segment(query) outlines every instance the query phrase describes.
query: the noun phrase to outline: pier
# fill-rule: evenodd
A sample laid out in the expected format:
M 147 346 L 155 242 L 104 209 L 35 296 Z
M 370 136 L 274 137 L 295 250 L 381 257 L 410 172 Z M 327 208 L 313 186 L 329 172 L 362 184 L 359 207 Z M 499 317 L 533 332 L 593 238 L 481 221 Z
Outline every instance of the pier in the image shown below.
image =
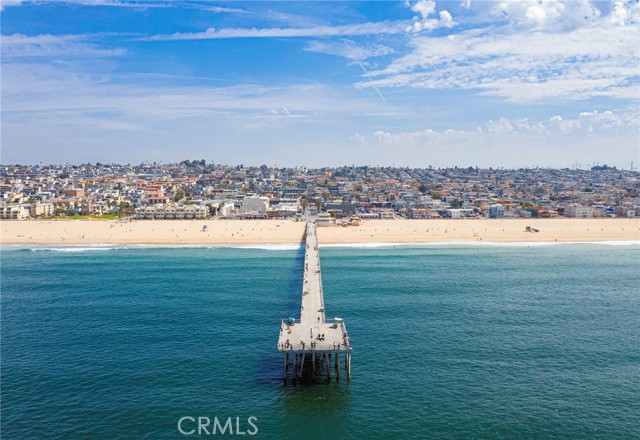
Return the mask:
M 317 380 L 316 372 L 322 370 L 330 382 L 334 372 L 336 380 L 340 380 L 341 366 L 341 355 L 344 361 L 344 368 L 347 380 L 351 379 L 351 352 L 350 339 L 343 319 L 337 318 L 327 320 L 326 316 L 317 237 L 317 225 L 313 222 L 307 222 L 305 237 L 305 256 L 301 306 L 299 319 L 291 318 L 281 321 L 278 345 L 278 349 L 283 355 L 283 378 L 286 383 L 291 370 L 291 381 L 301 380 L 305 374 L 313 380 Z

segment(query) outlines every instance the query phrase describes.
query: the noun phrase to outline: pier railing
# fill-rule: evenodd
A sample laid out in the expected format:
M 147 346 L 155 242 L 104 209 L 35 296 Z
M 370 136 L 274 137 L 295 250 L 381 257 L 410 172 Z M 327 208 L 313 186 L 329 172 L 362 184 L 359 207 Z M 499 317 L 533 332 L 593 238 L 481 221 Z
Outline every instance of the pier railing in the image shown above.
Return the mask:
M 283 354 L 284 368 L 283 377 L 286 382 L 289 368 L 289 355 L 292 360 L 293 380 L 302 379 L 304 369 L 310 369 L 311 377 L 315 381 L 316 373 L 316 359 L 322 364 L 329 380 L 334 370 L 338 380 L 340 376 L 340 357 L 344 356 L 344 368 L 347 374 L 347 380 L 350 380 L 351 352 L 350 340 L 343 318 L 326 319 L 323 287 L 322 282 L 320 261 L 318 252 L 316 224 L 308 223 L 306 233 L 305 256 L 302 292 L 302 301 L 300 318 L 291 317 L 281 321 L 278 349 Z

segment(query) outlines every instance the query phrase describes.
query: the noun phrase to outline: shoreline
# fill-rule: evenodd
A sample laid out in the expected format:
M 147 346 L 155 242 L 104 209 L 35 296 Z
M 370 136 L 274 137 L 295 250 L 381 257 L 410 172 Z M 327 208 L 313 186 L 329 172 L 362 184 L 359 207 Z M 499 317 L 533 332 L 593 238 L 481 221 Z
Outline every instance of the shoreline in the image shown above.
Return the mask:
M 298 246 L 303 240 L 305 223 L 291 220 L 140 220 L 136 221 L 50 220 L 0 221 L 0 245 L 87 245 L 94 246 L 131 245 L 162 246 L 188 245 L 246 247 L 267 245 Z M 318 228 L 319 245 L 353 245 L 382 246 L 446 244 L 537 243 L 587 243 L 610 242 L 640 242 L 640 218 L 622 219 L 490 219 L 368 220 L 359 226 Z M 538 229 L 540 232 L 525 232 L 527 226 Z
M 118 244 L 89 243 L 85 244 L 0 244 L 0 252 L 5 252 L 25 250 L 36 251 L 69 252 L 69 253 L 80 252 L 118 250 L 155 249 L 234 249 L 278 251 L 294 251 L 303 249 L 303 244 L 288 243 L 274 244 L 143 244 Z M 319 244 L 319 249 L 353 249 L 368 250 L 391 249 L 418 249 L 441 248 L 517 248 L 532 247 L 539 248 L 567 246 L 591 246 L 595 245 L 616 247 L 629 246 L 640 247 L 640 240 L 628 240 L 626 241 L 595 241 L 569 242 L 563 241 L 551 242 L 451 242 L 393 243 L 374 242 L 366 243 L 339 243 Z

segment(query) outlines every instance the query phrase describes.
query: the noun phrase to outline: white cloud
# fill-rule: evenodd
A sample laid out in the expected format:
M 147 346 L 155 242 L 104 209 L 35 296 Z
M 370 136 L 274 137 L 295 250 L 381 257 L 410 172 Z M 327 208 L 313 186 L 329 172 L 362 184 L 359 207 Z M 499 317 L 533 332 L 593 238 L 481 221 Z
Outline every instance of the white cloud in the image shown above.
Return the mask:
M 612 24 L 609 15 L 567 31 L 533 29 L 519 30 L 507 25 L 500 27 L 473 29 L 442 37 L 416 36 L 410 40 L 411 52 L 396 59 L 383 69 L 369 72 L 370 81 L 363 81 L 356 86 L 472 89 L 481 94 L 504 97 L 512 101 L 523 102 L 540 101 L 553 98 L 584 99 L 598 96 L 638 100 L 638 62 L 640 58 L 640 46 L 638 42 L 640 22 L 630 19 L 632 7 L 626 9 L 628 14 L 624 20 L 625 26 Z M 524 3 L 517 2 L 517 8 L 524 8 Z M 533 17 L 537 12 L 528 12 Z M 522 11 L 522 17 L 526 17 L 526 12 Z M 546 21 L 550 13 L 545 12 Z
M 358 44 L 352 40 L 344 39 L 337 41 L 311 41 L 305 49 L 308 51 L 328 54 L 343 57 L 353 61 L 362 61 L 369 58 L 387 55 L 395 52 L 392 48 L 379 44 L 374 43 L 364 44 Z
M 264 162 L 269 157 L 287 158 L 289 164 L 309 163 L 301 146 L 304 142 L 327 141 L 348 137 L 353 119 L 374 119 L 389 115 L 392 110 L 380 103 L 375 95 L 316 83 L 276 86 L 252 84 L 221 87 L 210 81 L 190 81 L 191 86 L 175 86 L 175 79 L 142 74 L 126 75 L 87 72 L 80 62 L 45 63 L 25 62 L 3 63 L 1 88 L 2 102 L 2 161 L 14 163 L 21 162 L 108 161 L 176 160 L 185 150 L 206 158 L 227 163 L 246 163 L 253 159 Z M 322 165 L 326 155 L 318 153 L 315 165 Z
M 579 121 L 575 120 L 567 120 L 563 119 L 560 115 L 556 115 L 551 117 L 549 121 L 549 125 L 551 130 L 558 133 L 563 134 L 568 134 L 580 127 Z
M 71 57 L 103 57 L 120 56 L 126 54 L 126 50 L 122 48 L 117 48 L 113 49 L 100 47 L 86 41 L 89 37 L 82 35 L 52 35 L 46 34 L 42 35 L 30 36 L 19 34 L 14 34 L 10 35 L 3 35 L 0 44 L 2 50 L 2 54 L 5 60 L 18 57 L 58 57 L 62 56 Z
M 293 23 L 295 27 L 233 28 L 222 28 L 218 29 L 211 27 L 201 32 L 193 32 L 189 33 L 179 32 L 171 34 L 155 35 L 143 39 L 153 41 L 196 40 L 209 39 L 252 38 L 292 38 L 315 37 L 366 36 L 401 34 L 408 32 L 417 33 L 424 30 L 431 30 L 443 27 L 449 28 L 455 25 L 451 14 L 445 10 L 438 12 L 438 18 L 429 18 L 435 9 L 435 3 L 430 0 L 420 0 L 410 7 L 419 15 L 414 17 L 411 25 L 405 20 L 385 21 L 343 25 L 318 25 L 314 24 L 302 25 L 303 20 L 309 23 L 309 19 L 304 19 L 299 16 L 269 10 L 269 18 L 282 20 Z
M 51 3 L 64 3 L 75 6 L 79 5 L 86 6 L 109 7 L 132 8 L 141 9 L 170 8 L 174 6 L 167 2 L 155 2 L 133 1 L 107 0 L 80 0 L 64 1 L 60 2 L 59 0 L 34 0 L 34 2 Z
M 184 120 L 205 120 L 205 124 L 234 125 L 241 128 L 249 121 L 254 124 L 261 119 L 267 123 L 277 121 L 272 117 L 277 116 L 280 124 L 284 118 L 291 120 L 313 116 L 316 121 L 331 119 L 340 120 L 348 116 L 362 114 L 373 116 L 383 110 L 372 97 L 345 96 L 326 86 L 314 83 L 285 86 L 272 86 L 250 85 L 219 87 L 204 85 L 156 88 L 144 76 L 138 75 L 132 78 L 104 75 L 95 76 L 77 71 L 71 66 L 66 70 L 34 63 L 28 64 L 13 63 L 2 65 L 3 80 L 1 84 L 3 101 L 2 110 L 3 122 L 25 123 L 31 131 L 45 119 L 66 123 L 71 116 L 87 121 L 95 120 L 97 124 L 106 121 L 127 121 L 136 126 L 150 129 L 166 122 L 179 123 Z
M 431 0 L 419 0 L 411 6 L 411 10 L 419 14 L 423 19 L 434 13 L 436 9 L 436 5 L 435 1 Z
M 438 13 L 438 18 L 429 18 L 433 15 L 435 15 L 436 7 L 435 1 L 431 0 L 419 0 L 410 6 L 412 11 L 419 15 L 413 17 L 413 24 L 404 28 L 408 32 L 413 32 L 430 31 L 439 28 L 452 28 L 455 24 L 451 15 L 447 10 L 443 10 Z
M 0 0 L 0 11 L 9 6 L 17 6 L 28 3 L 35 4 L 61 4 L 69 6 L 104 7 L 141 9 L 139 10 L 151 9 L 180 8 L 201 10 L 215 13 L 240 14 L 250 14 L 252 13 L 244 9 L 219 6 L 212 6 L 204 4 L 185 2 L 177 2 L 168 0 L 160 1 L 149 1 L 133 0 L 129 1 L 123 0 Z
M 616 0 L 614 3 L 613 9 L 609 17 L 609 21 L 614 25 L 621 25 L 636 24 L 640 23 L 640 3 L 636 1 L 628 1 Z
M 245 9 L 216 6 L 211 6 L 209 10 L 216 13 L 220 13 L 241 14 L 249 14 L 249 11 L 243 10 Z
M 319 26 L 295 28 L 223 28 L 219 29 L 209 28 L 203 32 L 189 33 L 178 33 L 163 35 L 157 35 L 146 38 L 144 40 L 157 41 L 220 39 L 243 38 L 284 38 L 352 36 L 375 35 L 396 34 L 404 32 L 404 23 L 395 21 L 386 21 L 382 22 L 370 22 L 357 24 L 334 26 Z
M 491 15 L 495 18 L 503 18 L 507 20 L 510 26 L 517 29 L 560 30 L 568 30 L 587 25 L 595 20 L 601 15 L 601 11 L 588 0 L 572 0 L 568 1 L 554 0 L 539 1 L 535 0 L 522 0 L 518 1 L 503 1 L 496 4 L 491 11 Z
M 375 162 L 417 165 L 416 163 L 466 166 L 470 165 L 515 167 L 522 166 L 568 166 L 577 161 L 597 161 L 626 166 L 630 160 L 638 160 L 638 137 L 640 133 L 640 121 L 635 113 L 623 113 L 590 111 L 581 113 L 577 117 L 566 119 L 558 114 L 546 120 L 512 119 L 503 118 L 492 120 L 473 130 L 447 129 L 439 131 L 433 129 L 393 132 L 379 130 L 367 135 L 356 133 L 348 139 L 351 145 L 367 152 Z
M 355 139 L 360 142 L 373 141 L 396 145 L 435 142 L 447 137 L 486 134 L 509 135 L 525 135 L 534 137 L 562 135 L 580 135 L 607 136 L 611 135 L 635 141 L 640 133 L 640 118 L 632 113 L 621 114 L 610 111 L 599 112 L 596 110 L 587 112 L 582 112 L 574 119 L 565 119 L 559 115 L 553 116 L 547 120 L 532 121 L 527 118 L 519 119 L 501 118 L 497 120 L 489 120 L 485 125 L 474 130 L 463 130 L 450 128 L 442 131 L 430 129 L 419 131 L 393 133 L 382 131 L 376 131 L 367 137 L 357 133 Z
M 0 0 L 0 11 L 3 11 L 6 7 L 15 6 L 19 6 L 22 4 L 22 0 Z

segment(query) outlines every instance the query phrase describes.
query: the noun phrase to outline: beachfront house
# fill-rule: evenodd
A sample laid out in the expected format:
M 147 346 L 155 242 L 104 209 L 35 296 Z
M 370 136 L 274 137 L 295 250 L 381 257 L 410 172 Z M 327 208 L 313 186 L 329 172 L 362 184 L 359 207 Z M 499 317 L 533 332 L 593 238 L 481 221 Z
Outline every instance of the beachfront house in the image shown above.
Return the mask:
M 14 205 L 0 204 L 0 219 L 5 220 L 22 220 L 30 217 L 30 205 L 24 204 Z
M 594 216 L 593 207 L 574 205 L 564 207 L 564 216 L 570 218 L 591 218 Z
M 202 219 L 209 217 L 209 209 L 205 206 L 173 204 L 168 205 L 160 205 L 143 207 L 135 209 L 135 219 L 144 220 L 142 219 L 152 220 L 150 219 L 163 220 Z
M 505 216 L 505 208 L 503 205 L 499 204 L 494 204 L 489 207 L 489 217 L 492 218 L 504 218 Z

